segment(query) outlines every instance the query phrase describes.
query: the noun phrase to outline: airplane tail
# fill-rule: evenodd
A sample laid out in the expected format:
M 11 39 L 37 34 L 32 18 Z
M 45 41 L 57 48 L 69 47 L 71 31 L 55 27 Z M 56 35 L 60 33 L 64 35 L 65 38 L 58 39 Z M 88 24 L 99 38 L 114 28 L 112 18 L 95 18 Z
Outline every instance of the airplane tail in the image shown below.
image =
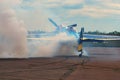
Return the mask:
M 67 26 L 68 27 L 76 27 L 77 25 L 78 24 L 74 24 Z
M 84 28 L 82 27 L 79 35 L 78 44 L 78 49 L 77 47 L 78 52 L 82 52 L 81 53 L 79 56 L 81 57 L 83 53 L 82 46 L 83 38 Z

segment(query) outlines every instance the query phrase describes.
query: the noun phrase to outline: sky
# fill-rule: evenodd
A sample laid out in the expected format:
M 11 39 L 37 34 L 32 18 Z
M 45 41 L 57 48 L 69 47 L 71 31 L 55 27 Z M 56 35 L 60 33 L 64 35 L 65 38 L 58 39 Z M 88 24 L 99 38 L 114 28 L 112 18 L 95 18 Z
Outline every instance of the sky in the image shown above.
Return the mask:
M 65 25 L 75 24 L 74 23 L 78 24 L 78 25 L 76 29 L 78 32 L 82 26 L 83 27 L 85 28 L 85 31 L 93 31 L 97 30 L 103 32 L 119 31 L 120 31 L 120 0 L 0 0 L 0 7 L 5 7 L 1 9 L 5 9 L 6 7 L 12 10 L 15 14 L 15 16 L 25 24 L 25 28 L 28 30 L 37 30 L 48 31 L 52 31 L 56 28 L 48 21 L 48 17 L 49 18 L 53 19 L 58 25 L 64 24 Z

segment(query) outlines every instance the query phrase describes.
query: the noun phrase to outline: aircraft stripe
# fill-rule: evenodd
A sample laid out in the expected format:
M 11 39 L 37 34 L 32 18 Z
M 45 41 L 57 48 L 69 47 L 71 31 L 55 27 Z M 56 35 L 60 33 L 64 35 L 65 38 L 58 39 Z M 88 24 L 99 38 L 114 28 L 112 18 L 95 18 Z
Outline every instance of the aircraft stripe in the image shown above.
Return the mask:
M 82 50 L 82 44 L 79 44 L 78 47 L 78 52 L 81 52 Z

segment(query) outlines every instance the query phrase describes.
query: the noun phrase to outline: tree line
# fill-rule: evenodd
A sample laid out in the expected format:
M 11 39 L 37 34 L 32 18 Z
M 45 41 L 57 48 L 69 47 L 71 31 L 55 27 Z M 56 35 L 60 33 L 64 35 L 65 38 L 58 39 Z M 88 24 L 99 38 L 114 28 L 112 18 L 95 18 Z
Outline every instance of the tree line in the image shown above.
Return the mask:
M 109 33 L 103 32 L 102 32 L 95 30 L 97 31 L 89 31 L 84 33 L 86 34 L 90 34 L 103 35 L 111 35 L 120 36 L 120 32 L 116 31 L 108 32 Z

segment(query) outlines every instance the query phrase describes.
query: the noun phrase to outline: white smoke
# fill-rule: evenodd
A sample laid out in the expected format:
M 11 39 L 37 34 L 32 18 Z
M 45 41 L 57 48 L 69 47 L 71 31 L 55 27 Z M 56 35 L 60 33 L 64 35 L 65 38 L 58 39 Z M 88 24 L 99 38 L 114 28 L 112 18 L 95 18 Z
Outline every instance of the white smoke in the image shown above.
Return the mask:
M 0 2 L 0 58 L 17 58 L 34 57 L 49 57 L 61 54 L 69 54 L 73 53 L 72 48 L 73 48 L 70 40 L 73 40 L 73 38 L 67 36 L 66 33 L 59 34 L 55 36 L 51 37 L 47 37 L 45 39 L 43 35 L 43 38 L 39 38 L 42 40 L 37 40 L 27 41 L 26 36 L 26 31 L 25 26 L 23 22 L 23 21 L 18 20 L 16 16 L 15 12 L 13 8 L 15 5 L 19 5 L 21 2 L 21 0 L 3 0 L 1 1 Z
M 60 55 L 69 55 L 74 54 L 74 50 L 76 49 L 76 42 L 75 38 L 71 37 L 67 37 L 69 36 L 65 34 L 67 33 L 62 33 L 55 36 L 49 37 L 38 38 L 36 38 L 40 40 L 31 39 L 33 40 L 31 41 L 27 40 L 26 35 L 26 31 L 25 27 L 24 22 L 18 19 L 17 19 L 15 11 L 13 8 L 15 7 L 13 6 L 19 5 L 21 2 L 21 0 L 1 0 L 0 3 L 0 58 L 17 58 L 40 57 L 50 57 Z M 40 16 L 43 17 L 45 16 Z
M 70 37 L 67 35 L 65 34 L 67 33 L 61 33 L 55 36 L 43 38 L 31 39 L 31 41 L 27 41 L 30 43 L 28 43 L 29 49 L 30 50 L 29 53 L 29 57 L 50 57 L 62 55 L 73 55 L 75 54 L 74 51 L 76 47 L 76 45 L 77 45 L 74 37 Z
M 10 57 L 15 58 L 13 57 L 17 58 L 26 57 L 27 55 L 27 47 L 26 43 L 27 45 L 26 36 L 26 30 L 24 26 L 25 26 L 23 22 L 17 19 L 15 12 L 12 8 L 10 8 L 8 7 L 15 5 L 11 3 L 11 5 L 8 5 L 8 1 L 10 2 L 11 0 L 4 0 L 0 2 L 0 58 L 12 58 Z M 16 0 L 15 0 L 16 4 L 15 2 L 16 5 L 18 3 L 16 2 L 20 0 Z

